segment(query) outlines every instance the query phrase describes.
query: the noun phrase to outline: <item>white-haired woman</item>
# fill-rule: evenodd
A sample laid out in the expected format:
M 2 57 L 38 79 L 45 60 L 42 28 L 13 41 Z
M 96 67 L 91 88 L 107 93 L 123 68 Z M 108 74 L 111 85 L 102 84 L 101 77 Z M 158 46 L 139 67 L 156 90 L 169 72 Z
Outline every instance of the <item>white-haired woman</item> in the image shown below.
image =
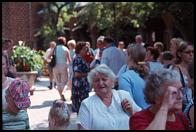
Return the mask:
M 69 90 L 70 89 L 72 88 L 72 84 L 73 70 L 73 59 L 74 59 L 76 55 L 75 51 L 76 45 L 76 41 L 74 40 L 69 40 L 67 43 L 70 53 L 72 62 L 70 63 L 68 67 L 69 67 L 68 83 Z
M 182 90 L 182 85 L 180 81 L 180 77 L 178 73 L 174 70 L 171 70 L 165 69 L 155 74 L 151 74 L 148 78 L 146 85 L 145 91 L 144 92 L 146 101 L 151 105 L 150 107 L 142 111 L 135 113 L 130 119 L 130 129 L 135 130 L 143 130 L 141 129 L 150 130 L 185 130 L 189 129 L 188 125 L 188 121 L 185 116 L 181 111 L 182 107 L 182 95 L 181 88 Z
M 115 130 L 122 129 L 127 129 L 128 131 L 129 125 L 129 116 L 131 116 L 136 112 L 141 110 L 141 108 L 136 105 L 131 97 L 128 92 L 121 90 L 117 91 L 113 89 L 114 83 L 116 77 L 112 70 L 107 66 L 105 64 L 101 64 L 93 69 L 88 75 L 88 80 L 91 87 L 94 88 L 95 94 L 89 97 L 82 101 L 79 111 L 77 123 L 79 127 L 79 129 L 102 130 L 107 129 Z

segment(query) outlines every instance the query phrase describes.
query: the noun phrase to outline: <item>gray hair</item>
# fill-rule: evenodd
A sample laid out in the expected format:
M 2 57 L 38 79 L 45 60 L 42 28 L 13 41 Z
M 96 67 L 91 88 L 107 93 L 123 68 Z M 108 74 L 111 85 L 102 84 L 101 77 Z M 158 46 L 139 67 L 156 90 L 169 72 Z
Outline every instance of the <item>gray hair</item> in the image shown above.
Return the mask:
M 97 66 L 92 70 L 88 73 L 88 78 L 87 76 L 88 80 L 88 81 L 90 85 L 91 88 L 93 83 L 93 77 L 96 75 L 94 74 L 101 73 L 109 77 L 110 79 L 115 80 L 116 78 L 116 76 L 112 70 L 105 64 L 101 64 Z
M 55 129 L 55 127 L 64 126 L 68 124 L 70 119 L 71 113 L 66 102 L 65 102 L 61 100 L 56 100 L 52 102 L 54 103 L 53 104 L 51 108 L 50 109 L 48 117 L 49 122 L 50 126 L 49 124 L 49 129 Z M 52 121 L 56 120 L 55 121 L 55 122 Z M 54 125 L 51 125 L 52 124 Z
M 99 36 L 97 39 L 97 43 L 99 41 L 103 41 L 105 37 L 106 36 Z
M 157 97 L 163 94 L 163 90 L 162 85 L 165 83 L 171 83 L 171 84 L 176 81 L 180 81 L 181 77 L 180 79 L 180 74 L 175 70 L 165 69 L 161 69 L 163 70 L 160 70 L 156 73 L 149 75 L 147 79 L 146 86 L 144 91 L 145 97 L 146 102 L 150 104 L 155 104 L 156 97 Z

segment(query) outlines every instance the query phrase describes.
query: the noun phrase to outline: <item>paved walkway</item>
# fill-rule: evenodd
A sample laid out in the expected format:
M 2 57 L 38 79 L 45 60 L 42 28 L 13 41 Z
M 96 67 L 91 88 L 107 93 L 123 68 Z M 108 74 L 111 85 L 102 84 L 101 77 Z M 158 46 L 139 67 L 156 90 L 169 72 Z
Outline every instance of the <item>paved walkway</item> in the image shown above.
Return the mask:
M 39 77 L 35 83 L 35 84 L 33 87 L 35 88 L 34 95 L 31 95 L 30 97 L 31 101 L 31 105 L 29 109 L 28 110 L 30 126 L 31 131 L 32 130 L 48 130 L 48 116 L 49 110 L 51 106 L 53 101 L 56 99 L 60 99 L 60 97 L 57 90 L 53 88 L 54 89 L 50 90 L 46 87 L 49 85 L 49 79 L 46 77 Z M 76 130 L 75 120 L 76 120 L 77 115 L 76 113 L 72 113 L 71 116 L 70 126 L 69 127 L 74 130 Z M 71 101 L 70 99 L 71 95 L 71 91 L 69 90 L 65 90 L 64 93 L 66 99 L 69 107 L 71 111 Z

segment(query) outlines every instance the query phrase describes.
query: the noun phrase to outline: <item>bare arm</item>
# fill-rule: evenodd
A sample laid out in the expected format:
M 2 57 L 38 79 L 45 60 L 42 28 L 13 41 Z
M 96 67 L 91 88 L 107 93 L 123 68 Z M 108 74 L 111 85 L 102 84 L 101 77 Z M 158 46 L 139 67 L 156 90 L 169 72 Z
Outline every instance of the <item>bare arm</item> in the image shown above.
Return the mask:
M 66 57 L 67 55 L 67 60 L 68 64 L 70 64 L 72 60 L 71 57 L 69 50 L 68 49 L 67 53 Z
M 50 62 L 51 60 L 51 56 L 53 55 L 55 48 L 52 48 L 49 52 L 48 50 L 44 56 L 44 60 L 47 62 Z
M 153 120 L 150 124 L 146 129 L 147 130 L 165 130 L 166 126 L 166 123 L 169 109 L 171 109 L 176 99 L 177 89 L 174 87 L 169 86 L 167 89 L 167 91 L 165 93 L 164 98 L 162 102 L 162 104 L 160 108 L 156 114 Z
M 84 77 L 88 75 L 87 73 L 74 72 L 74 77 Z
M 190 110 L 189 114 L 191 121 L 193 129 L 194 127 L 194 106 L 192 106 Z
M 157 113 L 156 114 L 153 120 L 150 124 L 146 129 L 147 130 L 165 130 L 166 123 L 168 110 L 167 108 L 161 107 Z

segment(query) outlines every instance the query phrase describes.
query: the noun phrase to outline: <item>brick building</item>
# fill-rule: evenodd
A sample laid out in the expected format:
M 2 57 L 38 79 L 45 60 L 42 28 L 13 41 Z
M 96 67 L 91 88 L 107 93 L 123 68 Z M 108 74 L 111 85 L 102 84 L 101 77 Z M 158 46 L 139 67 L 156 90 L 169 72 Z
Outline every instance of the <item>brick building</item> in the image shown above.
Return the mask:
M 15 45 L 19 40 L 25 41 L 27 44 L 28 45 L 33 48 L 37 48 L 38 47 L 36 37 L 34 37 L 34 35 L 41 24 L 42 19 L 38 16 L 37 12 L 43 7 L 45 3 L 43 2 L 2 2 L 2 37 L 4 38 L 8 38 L 13 40 Z

